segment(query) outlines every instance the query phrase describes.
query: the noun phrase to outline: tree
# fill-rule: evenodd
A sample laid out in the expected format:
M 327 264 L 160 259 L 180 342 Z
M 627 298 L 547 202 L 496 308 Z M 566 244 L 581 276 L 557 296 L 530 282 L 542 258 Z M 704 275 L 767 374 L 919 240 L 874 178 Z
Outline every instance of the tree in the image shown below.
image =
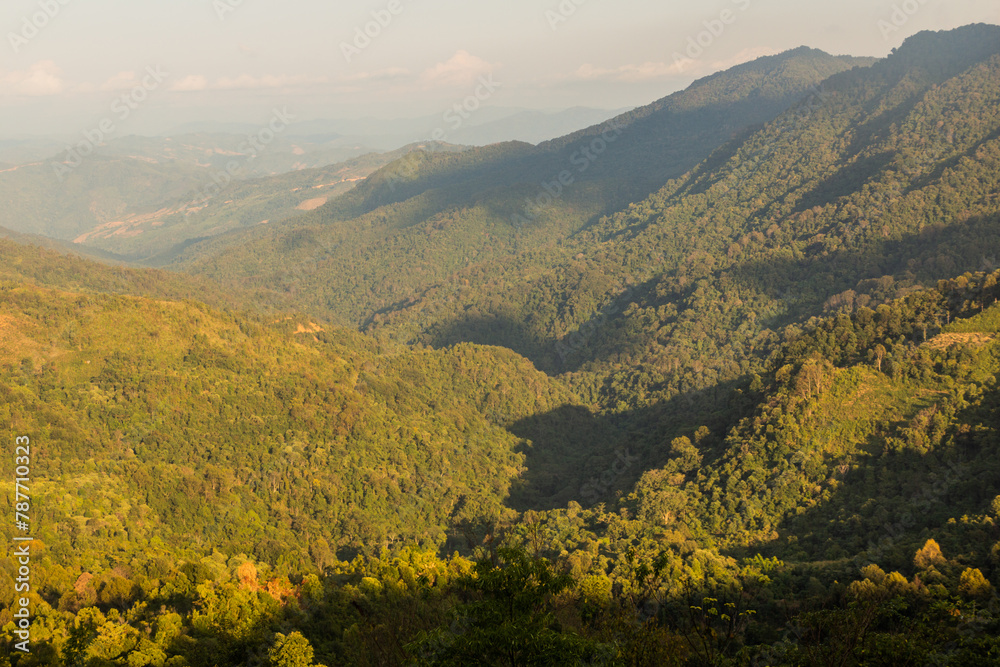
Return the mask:
M 915 567 L 919 570 L 925 570 L 945 564 L 947 562 L 942 552 L 938 543 L 932 539 L 928 539 L 924 546 L 915 554 L 914 561 Z
M 796 390 L 800 397 L 812 397 L 820 394 L 828 386 L 833 374 L 833 366 L 829 361 L 815 352 L 803 365 L 796 379 Z
M 959 589 L 963 596 L 978 599 L 988 599 L 992 594 L 992 586 L 979 569 L 968 568 L 961 574 Z
M 887 353 L 886 348 L 881 344 L 877 344 L 874 349 L 874 354 L 876 362 L 877 371 L 881 372 L 882 368 L 883 361 Z
M 274 667 L 311 667 L 313 663 L 314 651 L 308 640 L 300 633 L 296 631 L 286 636 L 280 632 L 276 634 L 274 643 L 268 653 L 269 663 Z

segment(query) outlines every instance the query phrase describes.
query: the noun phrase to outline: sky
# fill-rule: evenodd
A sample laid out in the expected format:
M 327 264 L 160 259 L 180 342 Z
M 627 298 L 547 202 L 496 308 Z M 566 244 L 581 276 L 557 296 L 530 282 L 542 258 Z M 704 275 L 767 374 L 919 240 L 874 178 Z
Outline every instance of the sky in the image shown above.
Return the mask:
M 404 118 L 440 114 L 474 96 L 478 107 L 520 107 L 549 110 L 581 106 L 615 110 L 649 103 L 684 87 L 697 78 L 755 58 L 804 45 L 836 54 L 883 56 L 919 30 L 942 30 L 977 22 L 1000 23 L 1000 3 L 996 0 L 698 0 L 351 0 L 4 0 L 0 18 L 0 138 L 59 133 L 73 136 L 113 119 L 116 130 L 134 134 L 162 133 L 183 123 L 202 121 L 266 122 L 278 108 L 299 119 Z

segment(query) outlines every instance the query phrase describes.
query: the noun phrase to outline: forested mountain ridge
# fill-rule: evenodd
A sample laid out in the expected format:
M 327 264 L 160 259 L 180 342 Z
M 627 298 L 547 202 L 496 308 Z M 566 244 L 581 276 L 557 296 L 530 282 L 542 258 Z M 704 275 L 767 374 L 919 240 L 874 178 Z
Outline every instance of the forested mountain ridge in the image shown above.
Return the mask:
M 489 176 L 507 163 L 529 174 L 534 152 L 527 146 L 496 146 L 454 156 L 414 155 L 381 171 L 342 200 L 286 226 L 255 231 L 256 241 L 224 247 L 242 236 L 191 248 L 176 266 L 245 287 L 272 304 L 289 298 L 302 309 L 405 342 L 445 345 L 464 340 L 515 348 L 549 373 L 583 371 L 574 381 L 587 398 L 609 407 L 638 404 L 705 389 L 745 373 L 770 349 L 777 327 L 821 312 L 829 299 L 851 293 L 875 299 L 977 267 L 995 254 L 988 231 L 997 212 L 994 176 L 997 28 L 983 25 L 913 36 L 891 56 L 865 68 L 799 49 L 769 66 L 754 62 L 697 84 L 664 107 L 666 113 L 752 91 L 765 70 L 778 81 L 782 72 L 804 66 L 816 76 L 816 60 L 841 71 L 801 89 L 798 103 L 760 127 L 743 131 L 688 173 L 613 215 L 598 215 L 622 185 L 609 179 L 580 180 L 554 198 L 532 185 L 500 187 Z M 630 133 L 627 128 L 592 167 L 635 155 L 628 142 L 656 141 L 657 131 Z M 469 159 L 468 181 L 428 190 L 461 169 Z M 649 127 L 665 116 L 649 113 L 634 118 L 634 126 Z M 279 248 L 285 263 L 277 266 L 272 257 Z M 650 163 L 636 158 L 634 172 Z M 546 183 L 560 172 L 550 166 Z M 971 179 L 979 188 L 955 185 Z M 391 270 L 405 261 L 407 272 Z M 518 215 L 529 224 L 510 224 Z
M 451 155 L 438 152 L 416 153 L 383 168 L 351 192 L 313 213 L 279 226 L 232 234 L 189 247 L 173 264 L 173 268 L 248 287 L 270 302 L 290 300 L 300 308 L 355 327 L 368 321 L 375 313 L 394 310 L 418 293 L 465 269 L 505 267 L 535 248 L 550 248 L 606 215 L 662 186 L 668 178 L 685 173 L 740 130 L 769 119 L 831 75 L 871 61 L 832 57 L 817 51 L 799 50 L 742 65 L 703 81 L 658 103 L 587 131 L 571 143 L 552 142 L 536 147 L 512 142 Z M 582 151 L 604 134 L 601 158 Z M 572 187 L 561 187 L 557 181 L 563 171 L 572 171 Z M 407 272 L 391 270 L 406 257 Z M 629 123 L 637 124 L 630 137 Z
M 631 182 L 628 196 L 635 201 L 660 188 L 663 183 L 682 174 L 706 157 L 702 146 L 718 147 L 750 128 L 773 119 L 794 104 L 817 93 L 821 82 L 838 73 L 855 68 L 865 68 L 874 63 L 876 59 L 845 56 L 831 56 L 820 50 L 800 47 L 774 56 L 767 56 L 697 80 L 683 91 L 617 117 L 613 121 L 544 143 L 538 147 L 567 157 L 584 144 L 600 136 L 612 125 L 627 129 L 615 151 L 594 162 L 586 178 L 614 177 Z
M 944 35 L 916 35 L 884 62 L 831 77 L 818 93 L 749 136 L 731 143 L 685 177 L 673 181 L 655 195 L 599 222 L 555 247 L 534 250 L 507 264 L 466 270 L 442 288 L 431 289 L 395 311 L 377 315 L 368 330 L 404 331 L 415 339 L 440 345 L 467 339 L 517 349 L 549 372 L 578 371 L 606 405 L 635 404 L 706 388 L 746 373 L 770 346 L 776 328 L 821 312 L 846 300 L 876 301 L 908 287 L 931 284 L 960 270 L 978 269 L 997 255 L 995 227 L 1000 206 L 997 178 L 1000 41 L 995 27 L 975 26 Z M 939 60 L 943 40 L 955 50 Z
M 925 513 L 905 525 L 909 541 L 931 526 L 941 529 L 951 516 L 984 512 L 1000 487 L 998 472 L 987 461 L 1000 445 L 995 423 L 997 362 L 998 272 L 966 275 L 875 308 L 848 306 L 832 316 L 787 329 L 762 378 L 757 376 L 750 390 L 762 398 L 751 416 L 744 419 L 713 450 L 674 443 L 675 458 L 662 470 L 647 474 L 632 499 L 639 514 L 652 523 L 686 523 L 685 528 L 730 545 L 759 545 L 783 537 L 769 546 L 783 557 L 816 562 L 865 557 L 870 536 L 922 485 L 948 477 L 948 487 L 930 499 Z M 903 567 L 906 554 L 880 553 L 881 563 Z M 681 486 L 665 485 L 666 473 L 683 473 Z M 694 516 L 710 518 L 707 525 L 690 520 Z M 890 487 L 871 488 L 876 479 Z
M 250 302 L 238 292 L 231 289 L 223 289 L 211 281 L 192 276 L 152 269 L 132 268 L 120 263 L 110 265 L 81 255 L 53 240 L 37 246 L 35 237 L 0 230 L 0 279 L 13 284 L 37 286 L 67 292 L 140 296 L 164 300 L 189 300 L 229 309 L 250 309 Z

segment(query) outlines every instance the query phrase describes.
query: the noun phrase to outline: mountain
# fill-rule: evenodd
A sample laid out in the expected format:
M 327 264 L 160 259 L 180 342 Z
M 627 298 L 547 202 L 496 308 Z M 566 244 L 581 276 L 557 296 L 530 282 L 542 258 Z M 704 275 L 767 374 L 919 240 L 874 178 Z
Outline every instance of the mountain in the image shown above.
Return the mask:
M 413 150 L 312 212 L 183 246 L 169 258 L 192 274 L 104 265 L 51 249 L 0 241 L 0 413 L 10 428 L 12 476 L 29 478 L 6 492 L 16 518 L 0 527 L 11 548 L 0 562 L 0 665 L 260 665 L 991 665 L 1000 653 L 1000 271 L 995 264 L 1000 220 L 1000 26 L 974 25 L 948 32 L 916 34 L 886 59 L 860 63 L 804 49 L 739 67 L 615 122 L 542 146 L 513 142 L 478 148 Z M 549 191 L 575 155 L 589 168 Z M 521 196 L 537 186 L 552 200 L 525 210 Z M 711 113 L 728 131 L 714 135 L 700 123 Z
M 879 298 L 887 285 L 891 292 L 933 283 L 958 271 L 979 269 L 997 255 L 991 231 L 997 220 L 996 180 L 997 118 L 990 106 L 996 99 L 997 44 L 995 29 L 982 27 L 956 32 L 944 50 L 937 35 L 917 35 L 883 63 L 825 81 L 823 100 L 805 101 L 744 140 L 730 144 L 697 169 L 646 200 L 605 219 L 548 254 L 543 263 L 533 259 L 520 279 L 506 270 L 503 289 L 484 267 L 479 291 L 471 283 L 460 315 L 427 338 L 444 343 L 456 336 L 515 347 L 548 369 L 632 370 L 641 365 L 646 378 L 638 396 L 657 386 L 668 397 L 685 388 L 700 389 L 747 371 L 743 362 L 765 348 L 771 329 L 821 313 L 840 299 Z M 925 68 L 924 62 L 955 50 L 958 54 L 945 71 Z M 523 330 L 498 333 L 497 321 L 519 321 Z M 414 305 L 412 316 L 429 305 Z
M 251 303 L 244 295 L 231 289 L 222 289 L 216 284 L 201 278 L 158 270 L 130 268 L 125 263 L 95 252 L 86 257 L 66 244 L 15 233 L 0 228 L 0 279 L 9 285 L 28 285 L 60 292 L 74 292 L 84 294 L 127 295 L 166 300 L 188 300 L 211 305 L 223 309 L 248 309 Z
M 608 124 L 589 129 L 576 138 L 535 147 L 517 143 L 498 144 L 457 154 L 415 153 L 379 170 L 348 195 L 308 215 L 281 225 L 228 234 L 189 247 L 168 266 L 251 287 L 265 300 L 276 302 L 291 297 L 295 306 L 345 324 L 360 325 L 385 312 L 393 312 L 425 290 L 462 271 L 504 265 L 505 272 L 527 254 L 565 241 L 596 221 L 698 164 L 728 140 L 800 99 L 830 75 L 867 62 L 835 57 L 811 50 L 799 50 L 780 56 L 765 58 L 695 83 L 692 87 L 646 109 L 634 111 Z M 646 150 L 653 142 L 678 145 L 667 151 Z M 395 270 L 402 256 L 409 257 L 406 273 Z M 591 146 L 604 149 L 600 158 L 589 151 Z M 570 186 L 558 183 L 561 174 Z
M 188 245 L 233 230 L 280 222 L 320 207 L 349 191 L 377 169 L 415 150 L 424 150 L 429 144 L 414 144 L 388 153 L 372 153 L 320 168 L 303 169 L 270 177 L 226 183 L 225 177 L 205 182 L 202 188 L 191 193 L 192 198 L 166 203 L 156 210 L 140 210 L 104 223 L 74 239 L 74 243 L 124 254 L 133 261 L 153 266 L 169 262 L 171 257 Z M 433 149 L 444 152 L 461 151 L 462 147 L 433 142 Z
M 777 328 L 824 312 L 824 306 L 845 298 L 880 299 L 980 266 L 998 253 L 989 232 L 998 216 L 995 179 L 997 40 L 994 26 L 972 26 L 949 33 L 920 33 L 889 57 L 868 67 L 852 68 L 845 62 L 804 49 L 758 61 L 715 76 L 622 121 L 643 129 L 630 139 L 629 130 L 557 197 L 530 182 L 552 185 L 567 154 L 603 128 L 547 146 L 498 145 L 455 155 L 412 155 L 372 175 L 349 195 L 303 218 L 190 246 L 172 266 L 251 290 L 269 303 L 290 301 L 303 310 L 389 338 L 442 346 L 464 341 L 514 348 L 550 373 L 571 372 L 579 392 L 605 406 L 636 406 L 704 390 L 747 374 L 770 351 Z M 759 101 L 761 84 L 768 76 L 799 92 L 790 107 L 763 124 L 706 136 L 701 164 L 661 153 L 637 154 L 644 146 L 656 144 L 675 120 L 689 137 L 717 99 L 738 99 L 743 90 L 754 102 L 736 102 L 733 126 Z M 658 173 L 667 184 L 615 212 L 609 202 L 650 187 L 636 185 Z M 840 72 L 812 84 L 819 62 Z M 522 202 L 525 195 L 548 204 L 529 210 Z M 792 86 L 787 72 L 810 72 Z M 403 256 L 409 271 L 396 271 Z
M 287 131 L 287 136 L 307 139 L 311 141 L 338 138 L 355 142 L 380 150 L 393 150 L 403 145 L 431 140 L 436 129 L 446 133 L 445 139 L 450 143 L 469 145 L 483 145 L 508 141 L 540 143 L 607 120 L 620 112 L 582 107 L 551 111 L 509 107 L 488 106 L 461 113 L 449 110 L 441 114 L 413 118 L 383 119 L 368 118 L 356 119 L 320 119 L 296 121 Z M 200 123 L 183 125 L 173 129 L 168 135 L 223 132 L 233 134 L 254 133 L 258 128 L 245 124 Z
M 262 129 L 251 125 L 206 125 L 177 128 L 185 131 L 163 137 L 129 136 L 109 139 L 91 150 L 89 140 L 79 147 L 79 138 L 70 138 L 62 143 L 42 140 L 9 140 L 0 146 L 0 153 L 23 161 L 0 167 L 0 194 L 9 204 L 0 222 L 12 230 L 77 242 L 126 256 L 135 261 L 164 262 L 185 243 L 256 224 L 285 219 L 303 210 L 310 210 L 343 193 L 373 171 L 420 147 L 435 151 L 457 150 L 457 142 L 490 143 L 515 137 L 537 142 L 606 119 L 610 112 L 579 108 L 553 113 L 514 109 L 485 109 L 456 131 L 441 118 L 414 119 L 396 136 L 374 140 L 369 135 L 385 124 L 338 121 L 290 122 L 265 144 L 251 141 Z M 450 143 L 427 140 L 438 126 L 447 126 Z M 314 188 L 316 196 L 298 200 L 296 193 Z M 69 152 L 70 145 L 87 156 Z
M 45 137 L 23 136 L 0 140 L 0 162 L 5 163 L 0 169 L 7 169 L 19 164 L 41 161 L 65 149 L 65 147 L 74 137 L 57 136 Z
M 433 136 L 433 131 L 440 127 L 447 132 L 447 140 L 453 143 L 478 146 L 513 141 L 537 144 L 562 136 L 574 131 L 604 122 L 620 114 L 622 110 L 614 111 L 579 107 L 553 112 L 524 109 L 510 109 L 508 115 L 494 119 L 481 119 L 477 116 L 473 116 L 454 131 L 450 129 L 455 125 L 454 114 L 437 119 L 426 136 Z
M 573 461 L 573 451 L 538 434 L 573 433 L 577 453 L 612 467 L 618 453 L 628 451 L 640 461 L 590 497 L 593 502 L 637 481 L 641 469 L 658 469 L 666 462 L 661 443 L 702 426 L 724 434 L 746 405 L 739 395 L 780 343 L 780 331 L 844 306 L 873 306 L 968 270 L 979 270 L 996 258 L 997 191 L 998 30 L 990 26 L 972 26 L 949 33 L 920 33 L 888 58 L 866 67 L 846 69 L 822 81 L 774 119 L 734 135 L 693 169 L 620 211 L 599 218 L 595 213 L 608 202 L 608 181 L 579 182 L 532 223 L 515 229 L 503 217 L 517 212 L 504 178 L 521 180 L 537 163 L 539 153 L 565 155 L 566 148 L 501 145 L 450 155 L 415 153 L 371 176 L 348 195 L 302 219 L 248 234 L 234 234 L 188 248 L 175 266 L 245 289 L 267 303 L 292 303 L 304 311 L 362 329 L 378 338 L 443 348 L 466 341 L 512 349 L 568 383 L 586 403 L 616 417 L 597 427 L 591 417 L 571 410 L 526 421 L 536 445 L 528 459 L 546 471 L 529 472 L 511 499 L 517 507 L 550 509 L 578 499 L 590 477 L 586 469 L 566 463 L 561 476 L 548 473 L 562 461 Z M 823 58 L 810 50 L 736 69 L 759 77 L 769 63 L 787 72 L 800 58 Z M 740 88 L 719 75 L 692 88 L 697 100 L 714 99 L 708 92 Z M 594 215 L 582 221 L 576 206 L 586 189 Z M 633 123 L 652 123 L 660 112 L 648 110 Z M 666 108 L 684 108 L 676 98 Z
M 321 536 L 335 549 L 357 549 L 373 540 L 441 545 L 451 521 L 503 513 L 499 503 L 521 466 L 520 440 L 503 429 L 506 422 L 573 403 L 573 396 L 510 352 L 463 346 L 446 352 L 416 351 L 380 346 L 356 333 L 328 329 L 298 317 L 260 318 L 216 311 L 196 303 L 64 292 L 7 281 L 4 286 L 4 386 L 11 424 L 36 435 L 38 479 L 61 475 L 85 480 L 89 466 L 109 482 L 103 491 L 83 491 L 92 503 L 131 506 L 147 514 L 143 540 L 120 545 L 141 552 L 155 535 L 174 547 L 195 539 L 205 548 L 245 549 L 250 541 L 272 551 L 294 539 L 306 551 L 308 535 Z M 70 535 L 60 538 L 60 526 L 74 521 L 72 514 L 49 514 L 42 537 L 57 558 L 71 558 Z M 205 492 L 213 495 L 207 502 L 232 508 L 209 529 L 204 522 Z M 207 437 L 198 454 L 189 450 L 193 438 Z M 98 548 L 81 537 L 74 539 L 77 548 Z M 389 506 L 397 506 L 397 521 L 386 522 Z M 491 377 L 506 380 L 503 392 Z M 71 404 L 58 397 L 77 396 Z
M 0 238 L 6 239 L 22 246 L 32 246 L 49 249 L 61 254 L 71 254 L 109 264 L 127 264 L 126 259 L 112 253 L 76 245 L 70 242 L 62 241 L 35 234 L 27 234 L 0 227 Z
M 998 43 L 994 27 L 974 26 L 943 35 L 924 33 L 911 38 L 892 56 L 872 66 L 840 73 L 824 81 L 820 89 L 771 121 L 728 142 L 696 168 L 642 200 L 563 235 L 544 235 L 573 194 L 539 214 L 539 221 L 505 237 L 499 224 L 476 229 L 454 214 L 384 235 L 363 254 L 347 235 L 341 243 L 361 257 L 365 282 L 336 278 L 337 245 L 317 249 L 338 225 L 305 221 L 269 231 L 271 244 L 295 259 L 273 277 L 282 294 L 308 294 L 301 307 L 355 318 L 371 333 L 436 345 L 470 341 L 514 348 L 551 373 L 572 372 L 581 392 L 604 405 L 640 405 L 707 389 L 745 374 L 769 352 L 776 330 L 847 301 L 873 302 L 982 266 L 996 256 L 997 166 Z M 243 246 L 214 257 L 203 274 L 260 290 L 269 260 Z M 388 264 L 403 245 L 423 249 L 418 271 L 381 279 L 373 267 Z M 280 235 L 311 234 L 305 254 L 280 244 Z M 431 198 L 422 194 L 397 206 L 404 212 Z M 446 250 L 449 237 L 466 243 L 457 257 Z M 386 207 L 361 218 L 375 228 Z M 258 270 L 252 282 L 237 279 L 251 264 Z M 355 191 L 357 197 L 367 193 L 378 173 Z M 477 204 L 482 220 L 491 208 L 487 200 Z M 478 238 L 491 252 L 475 252 Z
M 214 133 L 185 134 L 167 137 L 153 137 L 129 136 L 111 139 L 95 150 L 95 154 L 118 159 L 139 159 L 154 163 L 172 163 L 187 164 L 213 170 L 225 170 L 233 160 L 239 162 L 237 169 L 230 169 L 235 180 L 244 180 L 277 175 L 297 170 L 323 167 L 367 154 L 375 151 L 354 139 L 333 136 L 316 138 L 290 136 L 295 120 L 277 108 L 269 121 L 238 134 Z M 58 161 L 65 153 L 53 157 Z

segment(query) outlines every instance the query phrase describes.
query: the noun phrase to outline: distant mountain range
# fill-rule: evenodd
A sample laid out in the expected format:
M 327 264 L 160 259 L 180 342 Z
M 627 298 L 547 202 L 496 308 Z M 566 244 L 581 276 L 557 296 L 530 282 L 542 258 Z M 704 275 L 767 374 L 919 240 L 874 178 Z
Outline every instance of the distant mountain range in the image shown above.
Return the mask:
M 607 119 L 611 112 L 579 108 L 553 113 L 514 109 L 483 109 L 456 128 L 455 123 L 432 117 L 395 121 L 312 121 L 289 124 L 265 143 L 250 141 L 262 128 L 235 124 L 203 124 L 184 126 L 165 138 L 130 136 L 113 139 L 99 146 L 79 145 L 80 138 L 70 138 L 64 143 L 49 139 L 0 142 L 0 158 L 12 162 L 0 168 L 0 194 L 9 204 L 0 216 L 0 224 L 14 230 L 89 244 L 139 261 L 174 251 L 176 245 L 259 223 L 272 222 L 318 206 L 406 152 L 431 145 L 451 151 L 463 144 L 491 143 L 513 139 L 540 141 Z M 284 202 L 276 207 L 262 201 L 271 200 L 270 192 Z M 432 135 L 446 136 L 448 141 L 427 141 Z
M 459 113 L 452 110 L 441 114 L 412 118 L 381 119 L 375 118 L 324 120 L 299 120 L 288 128 L 287 136 L 307 139 L 314 141 L 338 139 L 348 139 L 378 150 L 392 150 L 410 143 L 431 140 L 436 129 L 445 133 L 443 140 L 449 143 L 478 146 L 507 141 L 521 141 L 529 143 L 540 143 L 604 121 L 623 112 L 580 107 L 556 111 L 547 111 L 510 107 L 484 107 Z M 250 124 L 193 123 L 180 126 L 170 131 L 167 136 L 196 133 L 224 133 L 240 135 L 255 132 L 258 128 Z
M 272 155 L 263 169 L 272 173 L 299 168 L 324 166 L 372 151 L 392 151 L 408 144 L 431 140 L 436 130 L 443 132 L 446 143 L 475 146 L 510 141 L 540 143 L 607 120 L 625 110 L 605 110 L 582 107 L 551 111 L 504 107 L 484 107 L 473 110 L 412 118 L 380 119 L 372 118 L 329 120 L 318 119 L 306 120 L 296 119 L 282 131 L 277 142 L 269 146 L 269 152 L 280 154 L 281 158 Z M 108 155 L 140 155 L 144 157 L 175 157 L 180 147 L 187 146 L 208 151 L 217 148 L 232 150 L 262 128 L 251 123 L 193 122 L 177 126 L 157 137 L 124 136 L 111 139 L 98 152 Z M 0 164 L 14 165 L 55 159 L 83 138 L 78 135 L 0 138 Z

